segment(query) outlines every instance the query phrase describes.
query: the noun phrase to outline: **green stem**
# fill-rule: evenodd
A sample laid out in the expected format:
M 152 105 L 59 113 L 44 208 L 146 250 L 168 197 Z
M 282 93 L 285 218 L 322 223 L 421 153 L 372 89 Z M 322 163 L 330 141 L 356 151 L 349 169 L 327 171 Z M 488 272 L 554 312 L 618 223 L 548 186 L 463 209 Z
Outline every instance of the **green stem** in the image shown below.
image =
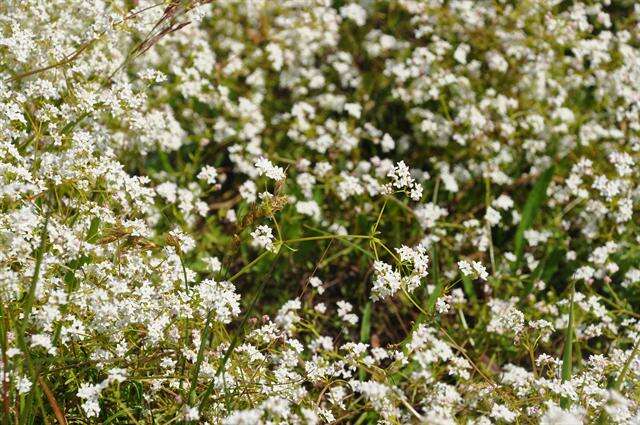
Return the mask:
M 269 251 L 264 251 L 264 252 L 242 268 L 242 269 L 228 279 L 230 282 L 234 282 L 236 280 L 242 275 L 248 271 L 249 269 L 263 258 L 271 252 Z
M 626 361 L 620 373 L 613 386 L 613 390 L 619 391 L 622 385 L 625 376 L 633 360 L 637 355 L 640 348 L 640 339 L 638 339 L 635 344 L 631 354 Z
M 368 235 L 336 235 L 332 234 L 330 235 L 315 236 L 309 237 L 297 238 L 284 241 L 283 243 L 287 244 L 294 243 L 309 241 L 319 240 L 336 239 L 372 239 L 372 236 Z

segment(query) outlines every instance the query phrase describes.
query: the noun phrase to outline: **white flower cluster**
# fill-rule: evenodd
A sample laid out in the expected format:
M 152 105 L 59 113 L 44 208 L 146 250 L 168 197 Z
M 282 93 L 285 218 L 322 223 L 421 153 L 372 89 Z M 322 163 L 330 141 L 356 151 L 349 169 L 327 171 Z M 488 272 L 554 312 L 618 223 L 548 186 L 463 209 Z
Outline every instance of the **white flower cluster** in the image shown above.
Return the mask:
M 280 167 L 273 165 L 273 163 L 267 159 L 261 156 L 255 164 L 257 170 L 260 175 L 265 175 L 269 178 L 277 181 L 284 180 L 285 176 L 284 170 Z
M 426 246 L 419 245 L 415 248 L 411 248 L 404 246 L 396 249 L 402 264 L 410 268 L 411 272 L 403 276 L 400 272 L 395 269 L 389 264 L 382 261 L 375 261 L 373 266 L 375 274 L 373 284 L 371 291 L 371 298 L 376 301 L 388 297 L 393 296 L 398 290 L 403 289 L 409 292 L 412 292 L 419 287 L 423 278 L 427 277 L 429 270 L 429 258 L 426 252 Z
M 464 260 L 460 260 L 457 264 L 459 269 L 464 275 L 469 277 L 478 278 L 482 280 L 487 280 L 489 275 L 485 267 L 481 263 L 477 261 L 473 261 L 470 263 Z
M 269 251 L 275 251 L 276 247 L 274 243 L 274 238 L 272 230 L 269 226 L 264 225 L 260 225 L 250 234 L 252 238 L 252 245 L 261 248 L 266 249 Z
M 410 170 L 402 160 L 388 173 L 388 176 L 392 181 L 389 186 L 382 189 L 386 192 L 390 193 L 394 188 L 408 191 L 410 198 L 415 201 L 419 201 L 422 197 L 423 189 L 422 185 L 415 181 L 410 174 Z
M 100 412 L 99 397 L 102 391 L 113 383 L 123 383 L 127 378 L 124 370 L 115 368 L 108 371 L 108 377 L 98 384 L 93 385 L 85 383 L 81 385 L 77 392 L 78 397 L 84 400 L 82 407 L 87 417 L 94 417 L 98 416 Z

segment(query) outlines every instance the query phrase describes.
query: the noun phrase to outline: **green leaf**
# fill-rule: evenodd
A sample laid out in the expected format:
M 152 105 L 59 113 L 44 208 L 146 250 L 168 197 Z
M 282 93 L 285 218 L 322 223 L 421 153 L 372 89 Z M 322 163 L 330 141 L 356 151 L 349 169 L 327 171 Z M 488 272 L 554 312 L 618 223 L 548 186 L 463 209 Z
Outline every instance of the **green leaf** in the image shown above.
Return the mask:
M 100 219 L 98 217 L 94 217 L 90 223 L 90 227 L 87 233 L 86 240 L 86 241 L 91 243 L 95 242 L 98 238 L 98 231 L 100 223 Z
M 524 234 L 526 230 L 530 228 L 542 204 L 546 197 L 546 190 L 554 174 L 555 166 L 550 166 L 540 177 L 529 194 L 524 207 L 519 225 L 514 240 L 514 246 L 516 258 L 513 266 L 513 270 L 517 269 L 521 263 L 524 251 Z

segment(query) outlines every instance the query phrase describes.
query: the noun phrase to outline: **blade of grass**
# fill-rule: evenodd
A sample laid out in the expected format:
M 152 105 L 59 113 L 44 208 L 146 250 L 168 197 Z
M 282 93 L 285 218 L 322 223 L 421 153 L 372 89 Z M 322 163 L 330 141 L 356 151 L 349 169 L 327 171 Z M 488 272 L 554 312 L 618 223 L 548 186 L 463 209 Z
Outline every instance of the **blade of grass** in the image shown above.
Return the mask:
M 199 405 L 199 411 L 204 412 L 208 404 L 208 400 L 214 389 L 215 383 L 215 378 L 223 372 L 227 362 L 232 352 L 238 344 L 240 336 L 262 293 L 267 282 L 272 275 L 277 263 L 277 261 L 283 250 L 279 250 L 272 262 L 269 272 L 265 274 L 260 284 L 252 301 L 235 333 L 227 350 L 226 350 L 222 360 L 216 371 L 215 377 L 211 381 L 202 395 L 202 398 Z
M 430 314 L 433 310 L 435 306 L 436 301 L 440 296 L 442 292 L 443 288 L 443 282 L 439 276 L 439 268 L 438 253 L 437 246 L 434 244 L 431 251 L 432 273 L 434 284 L 434 289 L 429 296 L 427 303 L 426 311 Z
M 533 187 L 529 194 L 524 206 L 521 218 L 514 240 L 514 247 L 516 259 L 511 270 L 516 270 L 519 266 L 522 260 L 524 251 L 524 234 L 526 230 L 530 228 L 546 196 L 546 191 L 555 171 L 555 166 L 551 166 L 542 174 Z
M 620 374 L 614 383 L 612 389 L 619 391 L 624 381 L 624 378 L 632 362 L 637 355 L 640 348 L 640 338 L 635 344 L 633 349 L 630 355 L 627 360 L 626 360 L 622 370 L 621 370 Z
M 362 343 L 368 343 L 370 339 L 371 327 L 371 323 L 372 305 L 371 301 L 368 301 L 365 306 L 363 310 L 361 329 L 360 335 L 360 339 Z
M 194 366 L 191 379 L 191 383 L 189 395 L 189 401 L 190 405 L 194 405 L 196 401 L 196 394 L 197 382 L 202 361 L 204 357 L 204 349 L 208 339 L 210 327 L 211 319 L 211 311 L 209 310 L 205 324 L 205 328 L 201 337 L 200 345 L 198 350 L 196 362 Z
M 29 291 L 24 302 L 23 312 L 24 316 L 23 329 L 26 325 L 25 324 L 28 320 L 31 312 L 34 300 L 41 267 L 44 253 L 44 249 L 47 238 L 47 229 L 49 221 L 49 213 L 47 213 L 44 224 L 42 228 L 40 244 L 36 252 L 36 259 L 34 273 L 31 279 Z
M 360 339 L 362 343 L 367 343 L 370 341 L 371 327 L 371 323 L 372 305 L 371 301 L 368 301 L 365 306 L 363 310 L 362 316 L 362 320 L 360 334 Z M 364 380 L 366 377 L 366 372 L 360 368 L 359 375 L 360 380 Z
M 8 344 L 9 320 L 4 308 L 4 300 L 0 298 L 0 325 L 1 333 L 0 342 L 2 349 L 2 362 L 4 365 L 8 365 L 8 358 L 7 354 Z M 3 408 L 2 421 L 3 425 L 8 425 L 10 418 L 9 381 L 6 366 L 2 371 L 2 388 Z
M 47 231 L 50 215 L 50 211 L 45 216 L 45 221 L 42 228 L 40 243 L 36 251 L 36 255 L 34 271 L 33 275 L 30 281 L 30 286 L 23 302 L 23 311 L 22 319 L 18 321 L 14 321 L 14 325 L 16 329 L 16 337 L 19 348 L 23 351 L 27 367 L 29 371 L 32 383 L 37 380 L 38 373 L 34 365 L 28 348 L 26 342 L 26 332 L 34 301 L 46 244 L 47 238 Z M 20 423 L 26 423 L 32 415 L 32 410 L 34 399 L 34 394 L 39 391 L 37 387 L 33 391 L 29 392 L 25 400 L 26 404 L 21 403 Z M 36 400 L 41 407 L 42 402 L 40 398 L 36 396 Z
M 563 382 L 570 380 L 572 375 L 572 365 L 573 343 L 573 328 L 574 304 L 575 282 L 572 282 L 571 287 L 571 295 L 569 310 L 569 316 L 565 336 L 561 374 L 561 378 Z M 564 397 L 561 401 L 561 406 L 566 409 L 570 404 L 570 399 Z
M 621 371 L 618 377 L 611 386 L 611 389 L 615 391 L 620 391 L 625 376 L 632 362 L 637 355 L 640 348 L 640 339 L 638 339 L 635 344 L 631 353 L 625 362 Z M 610 419 L 609 415 L 605 409 L 601 409 L 600 413 L 595 422 L 596 425 L 605 425 L 609 423 Z

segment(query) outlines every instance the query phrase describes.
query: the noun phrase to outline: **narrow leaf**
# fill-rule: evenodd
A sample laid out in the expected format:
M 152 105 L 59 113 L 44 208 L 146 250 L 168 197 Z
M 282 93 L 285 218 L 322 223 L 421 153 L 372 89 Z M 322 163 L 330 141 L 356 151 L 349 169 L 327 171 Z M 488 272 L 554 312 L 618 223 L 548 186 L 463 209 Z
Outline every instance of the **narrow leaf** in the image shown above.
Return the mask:
M 529 194 L 524 207 L 519 225 L 515 235 L 514 244 L 516 259 L 513 266 L 514 270 L 518 268 L 522 259 L 524 251 L 524 234 L 526 230 L 530 228 L 542 204 L 546 197 L 546 191 L 554 173 L 555 167 L 552 166 L 544 172 L 537 181 Z
M 360 337 L 361 343 L 368 343 L 370 339 L 371 327 L 371 323 L 372 305 L 371 301 L 368 301 L 365 306 L 363 310 Z

